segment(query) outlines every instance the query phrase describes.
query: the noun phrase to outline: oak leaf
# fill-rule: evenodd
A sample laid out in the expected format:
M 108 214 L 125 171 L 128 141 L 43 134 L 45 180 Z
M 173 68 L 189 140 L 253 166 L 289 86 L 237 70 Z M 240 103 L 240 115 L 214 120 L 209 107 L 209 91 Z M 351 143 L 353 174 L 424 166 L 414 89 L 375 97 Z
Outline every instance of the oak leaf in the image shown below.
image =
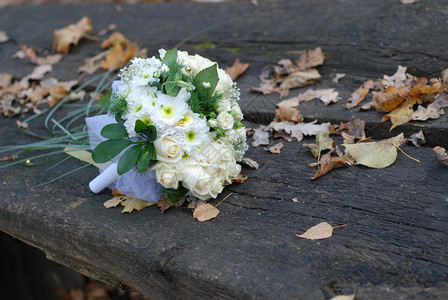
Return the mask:
M 436 154 L 438 159 L 443 165 L 448 166 L 448 154 L 444 147 L 437 146 L 432 149 L 436 152 Z
M 402 103 L 407 97 L 410 87 L 406 86 L 397 88 L 390 86 L 387 87 L 385 92 L 372 92 L 373 98 L 373 102 L 372 106 L 378 111 L 383 112 L 390 112 L 402 104 Z
M 297 59 L 296 63 L 300 70 L 306 70 L 323 64 L 325 57 L 321 48 L 319 47 L 316 48 L 312 50 L 303 50 L 300 57 Z
M 120 212 L 125 213 L 130 213 L 134 210 L 135 210 L 139 211 L 146 207 L 155 205 L 156 203 L 143 200 L 127 196 L 124 196 L 120 198 L 122 199 L 121 205 L 125 208 Z
M 354 144 L 342 144 L 345 146 L 347 154 L 348 154 L 354 158 L 357 164 L 365 165 L 365 166 L 373 168 L 384 168 L 389 166 L 395 162 L 397 155 L 397 148 L 404 141 L 404 137 L 403 133 L 402 133 L 394 137 L 377 142 L 370 142 Z
M 231 77 L 232 81 L 234 81 L 245 72 L 249 67 L 249 63 L 241 63 L 239 59 L 237 58 L 234 63 L 231 67 L 226 68 L 225 72 Z
M 436 119 L 440 117 L 444 112 L 443 108 L 441 108 L 436 102 L 432 102 L 434 103 L 429 104 L 426 108 L 421 105 L 418 106 L 417 110 L 413 112 L 410 119 L 412 120 L 425 121 L 428 119 Z
M 257 147 L 261 145 L 268 145 L 269 143 L 269 133 L 265 130 L 265 126 L 259 126 L 261 127 L 257 128 L 254 130 L 252 146 L 255 147 Z
M 382 85 L 387 88 L 387 87 L 391 86 L 395 88 L 399 88 L 401 87 L 408 86 L 413 77 L 412 75 L 406 73 L 407 68 L 402 66 L 398 66 L 398 68 L 395 74 L 391 76 L 385 75 L 384 75 L 382 80 L 381 81 Z
M 61 29 L 54 30 L 53 48 L 56 52 L 68 54 L 69 52 L 69 48 L 71 44 L 77 45 L 84 34 L 90 34 L 92 31 L 92 23 L 89 17 L 83 17 L 83 18 L 76 23 L 77 24 L 72 24 L 68 26 Z
M 300 235 L 296 234 L 297 237 L 306 239 L 311 240 L 315 240 L 326 239 L 331 237 L 333 233 L 333 228 L 330 224 L 326 222 L 322 222 L 310 228 L 304 233 Z
M 208 203 L 206 203 L 201 205 L 197 206 L 193 213 L 193 217 L 199 221 L 202 222 L 207 221 L 216 217 L 219 213 L 219 209 Z

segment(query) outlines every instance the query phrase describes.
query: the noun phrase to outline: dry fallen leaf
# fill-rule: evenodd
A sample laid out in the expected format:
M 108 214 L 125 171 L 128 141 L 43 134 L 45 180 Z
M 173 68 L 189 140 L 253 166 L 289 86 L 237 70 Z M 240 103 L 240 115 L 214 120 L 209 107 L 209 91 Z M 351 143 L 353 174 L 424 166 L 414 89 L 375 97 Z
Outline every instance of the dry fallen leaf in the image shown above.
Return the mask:
M 36 59 L 36 63 L 39 65 L 45 65 L 47 64 L 52 65 L 58 63 L 62 60 L 63 56 L 62 54 L 56 54 L 52 55 L 49 55 L 45 57 L 37 57 Z
M 300 57 L 297 59 L 296 63 L 300 70 L 306 70 L 323 64 L 325 57 L 320 47 L 318 47 L 312 50 L 303 50 Z
M 121 201 L 120 197 L 115 197 L 113 198 L 108 200 L 103 203 L 103 206 L 106 208 L 110 208 L 118 206 L 121 203 L 122 199 Z
M 134 210 L 135 210 L 139 211 L 146 207 L 151 206 L 156 204 L 157 203 L 142 200 L 140 199 L 135 198 L 126 196 L 122 196 L 124 197 L 121 197 L 122 200 L 121 205 L 125 208 L 120 212 L 125 213 L 130 213 Z
M 400 0 L 402 4 L 412 4 L 417 2 L 419 0 Z
M 326 239 L 331 237 L 333 232 L 333 228 L 330 224 L 326 222 L 322 222 L 310 228 L 304 233 L 300 235 L 296 234 L 297 237 L 306 239 L 311 240 L 315 240 Z
M 287 90 L 288 92 L 286 95 L 289 94 L 290 89 L 294 88 L 303 87 L 311 84 L 321 79 L 321 75 L 319 73 L 316 69 L 308 69 L 310 70 L 303 71 L 299 71 L 292 73 L 281 83 L 279 87 L 281 91 L 283 90 L 285 94 Z
M 5 73 L 0 73 L 0 88 L 5 88 L 9 86 L 11 84 L 13 76 L 11 74 Z
M 92 74 L 98 70 L 102 68 L 101 61 L 104 57 L 105 58 L 108 53 L 109 52 L 105 51 L 98 54 L 93 57 L 84 60 L 84 61 L 83 65 L 78 68 L 78 72 L 84 72 L 88 74 Z
M 245 72 L 249 67 L 249 63 L 241 63 L 239 59 L 237 58 L 234 63 L 231 67 L 226 68 L 225 72 L 231 77 L 232 81 L 234 81 Z
M 50 65 L 41 65 L 34 68 L 31 74 L 30 74 L 23 78 L 27 80 L 31 79 L 34 80 L 39 80 L 43 79 L 44 75 L 52 70 L 52 66 Z
M 448 68 L 444 70 L 443 69 L 441 76 L 442 74 L 442 81 L 446 88 L 447 86 L 448 88 Z
M 448 166 L 448 154 L 444 147 L 437 146 L 432 149 L 436 152 L 436 154 L 438 159 L 443 165 Z
M 6 32 L 2 31 L 0 31 L 0 43 L 3 43 L 8 41 L 9 39 L 8 34 L 7 36 Z
M 111 47 L 118 43 L 126 45 L 130 42 L 129 41 L 122 33 L 118 32 L 113 32 L 107 39 L 103 41 L 101 45 L 101 49 L 106 49 Z
M 412 142 L 415 146 L 419 147 L 427 142 L 425 138 L 422 130 L 420 130 L 420 131 L 411 135 L 408 139 L 408 141 Z
M 395 74 L 391 76 L 385 75 L 384 75 L 382 80 L 381 81 L 382 85 L 387 88 L 387 87 L 391 86 L 395 88 L 399 88 L 401 87 L 408 86 L 413 77 L 412 75 L 406 73 L 407 68 L 402 66 L 398 66 L 398 68 Z
M 365 165 L 365 166 L 373 168 L 384 168 L 389 166 L 395 162 L 397 155 L 397 148 L 404 141 L 404 137 L 403 133 L 402 133 L 392 138 L 387 139 L 377 142 L 370 142 L 354 144 L 344 144 L 347 153 L 354 158 L 357 164 Z
M 278 122 L 285 121 L 290 121 L 295 123 L 299 123 L 303 121 L 303 117 L 300 114 L 300 109 L 298 108 L 288 107 L 284 106 L 280 106 L 279 108 L 275 110 L 275 116 L 274 121 Z
M 111 162 L 104 163 L 100 164 L 96 163 L 93 161 L 91 152 L 90 152 L 86 150 L 79 150 L 78 148 L 72 147 L 67 147 L 63 149 L 65 153 L 77 159 L 88 163 L 102 170 L 106 169 L 111 163 Z
M 344 78 L 346 74 L 344 73 L 336 73 L 332 79 L 330 80 L 334 83 L 339 83 L 339 80 L 343 78 L 343 76 Z
M 276 131 L 283 131 L 287 134 L 289 134 L 291 138 L 298 140 L 296 141 L 300 141 L 303 139 L 303 135 L 315 135 L 321 131 L 329 131 L 330 123 L 315 124 L 315 121 L 308 123 L 298 123 L 296 124 L 292 122 L 283 121 L 285 122 L 280 122 L 276 123 L 274 122 L 270 124 L 267 128 Z
M 366 95 L 369 93 L 370 89 L 365 87 L 363 83 L 355 92 L 352 93 L 350 97 L 347 101 L 348 103 L 344 106 L 348 109 L 351 109 L 359 105 L 360 102 L 362 102 Z
M 331 298 L 330 300 L 355 300 L 355 292 L 354 294 L 348 295 L 339 295 Z
M 255 161 L 247 157 L 243 157 L 242 161 L 241 159 L 241 163 L 242 163 L 252 168 L 252 169 L 256 169 L 256 171 L 259 167 L 259 164 Z
M 440 117 L 444 112 L 443 108 L 441 108 L 436 102 L 432 102 L 434 103 L 429 104 L 426 108 L 421 105 L 419 105 L 416 111 L 414 111 L 410 118 L 412 119 L 410 120 L 426 121 L 428 119 L 436 119 Z
M 236 177 L 232 178 L 232 182 L 234 183 L 238 183 L 241 184 L 245 182 L 248 178 L 248 176 L 244 176 L 244 175 L 240 173 Z
M 316 134 L 316 142 L 314 143 L 304 143 L 303 146 L 304 147 L 310 150 L 310 151 L 316 158 L 320 155 L 322 151 L 330 149 L 337 147 L 336 146 L 335 142 L 329 137 L 329 131 L 321 131 Z
M 265 132 L 265 126 L 259 126 L 261 127 L 257 128 L 254 130 L 252 146 L 255 147 L 257 147 L 261 145 L 268 145 L 269 143 L 269 134 L 266 130 Z
M 350 157 L 344 156 L 332 156 L 332 152 L 330 150 L 330 152 L 323 155 L 321 157 L 319 162 L 310 164 L 310 166 L 314 167 L 315 166 L 319 166 L 319 168 L 316 172 L 314 176 L 309 179 L 314 180 L 324 175 L 336 167 L 342 165 L 350 166 L 353 165 L 354 161 Z
M 118 43 L 113 46 L 109 51 L 104 60 L 101 61 L 102 68 L 107 69 L 111 69 L 109 70 L 115 69 L 125 64 L 132 59 L 138 50 L 138 46 L 134 43 L 128 43 L 125 47 L 122 43 Z
M 199 221 L 202 222 L 215 218 L 219 213 L 219 209 L 208 203 L 207 203 L 197 206 L 193 213 L 193 217 Z
M 280 142 L 273 146 L 269 147 L 269 151 L 272 153 L 276 154 L 280 154 L 281 150 L 284 146 L 283 143 Z
M 92 23 L 89 17 L 83 17 L 83 18 L 76 23 L 77 24 L 72 24 L 68 26 L 61 29 L 54 30 L 53 49 L 59 53 L 63 53 L 67 54 L 69 52 L 69 48 L 71 44 L 77 45 L 82 36 L 86 34 L 90 34 L 92 31 Z
M 385 92 L 372 92 L 373 100 L 373 106 L 377 111 L 384 112 L 390 112 L 401 105 L 403 101 L 407 98 L 407 95 L 411 87 L 403 86 L 405 87 L 395 88 L 389 85 Z
M 413 106 L 416 103 L 408 102 L 403 102 L 403 104 L 398 107 L 388 114 L 384 116 L 383 115 L 382 121 L 385 122 L 390 120 L 392 123 L 390 130 L 411 120 L 413 113 L 414 113 Z

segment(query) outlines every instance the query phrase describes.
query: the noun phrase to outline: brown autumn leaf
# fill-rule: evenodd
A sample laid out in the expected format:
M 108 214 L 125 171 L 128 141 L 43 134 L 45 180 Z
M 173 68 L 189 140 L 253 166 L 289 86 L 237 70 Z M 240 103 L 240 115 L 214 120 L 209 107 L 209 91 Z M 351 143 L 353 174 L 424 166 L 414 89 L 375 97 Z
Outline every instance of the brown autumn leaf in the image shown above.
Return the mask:
M 234 81 L 245 72 L 249 67 L 249 63 L 241 63 L 239 59 L 237 58 L 234 63 L 231 67 L 226 68 L 225 72 L 231 77 L 232 81 Z
M 444 70 L 443 69 L 441 76 L 442 74 L 442 81 L 446 88 L 447 87 L 448 89 L 448 68 Z
M 351 109 L 359 105 L 359 103 L 363 101 L 366 95 L 369 93 L 370 89 L 364 87 L 364 85 L 361 85 L 356 91 L 352 93 L 349 99 L 347 99 L 347 103 L 348 102 L 345 106 L 347 109 Z
M 71 81 L 61 82 L 57 82 L 55 86 L 50 90 L 50 97 L 48 97 L 47 102 L 48 103 L 50 107 L 54 107 L 56 105 L 69 94 L 72 87 L 78 83 L 78 81 L 77 80 L 73 80 Z
M 284 146 L 283 143 L 279 142 L 281 143 L 277 143 L 277 144 L 270 147 L 269 148 L 268 150 L 272 153 L 275 154 L 280 154 L 281 150 Z
M 219 209 L 208 203 L 207 203 L 197 206 L 193 213 L 193 217 L 199 221 L 202 222 L 207 221 L 216 217 L 219 213 Z
M 108 54 L 107 50 L 98 54 L 93 57 L 84 60 L 84 61 L 83 65 L 78 68 L 78 72 L 84 72 L 88 74 L 92 74 L 98 70 L 102 68 L 101 61 L 104 57 L 105 58 Z
M 122 33 L 118 32 L 113 32 L 107 39 L 103 41 L 101 45 L 101 49 L 106 49 L 111 47 L 118 43 L 126 45 L 130 42 L 129 41 Z
M 331 237 L 333 233 L 333 228 L 330 224 L 326 222 L 322 222 L 310 228 L 304 233 L 300 235 L 296 234 L 297 237 L 306 239 L 311 240 L 315 240 L 326 239 Z
M 169 204 L 165 196 L 162 195 L 160 199 L 157 203 L 157 204 L 160 209 L 162 214 L 164 214 L 164 212 L 172 206 L 173 206 L 170 202 Z
M 123 65 L 132 59 L 138 50 L 138 46 L 134 43 L 130 43 L 125 47 L 123 44 L 119 43 L 113 46 L 110 50 L 106 56 L 104 60 L 101 61 L 101 65 L 104 69 L 108 69 L 110 70 L 115 69 Z
M 155 205 L 156 203 L 143 200 L 127 196 L 122 196 L 124 197 L 121 197 L 122 201 L 120 204 L 125 208 L 120 212 L 125 213 L 130 213 L 134 210 L 140 211 L 144 208 L 146 207 Z
M 404 135 L 402 133 L 394 137 L 377 142 L 369 142 L 354 144 L 343 144 L 346 149 L 346 153 L 354 158 L 357 164 L 358 164 L 373 168 L 384 168 L 389 166 L 395 162 L 397 155 L 397 148 L 401 145 L 404 140 Z
M 109 23 L 108 27 L 101 30 L 96 34 L 99 36 L 103 36 L 107 34 L 107 33 L 116 29 L 117 28 L 116 24 L 112 24 L 114 23 L 110 24 Z
M 9 86 L 11 84 L 13 76 L 11 74 L 7 73 L 0 73 L 0 88 L 5 88 Z
M 398 66 L 398 68 L 395 74 L 391 76 L 385 75 L 384 75 L 382 81 L 381 79 L 381 84 L 386 88 L 390 86 L 395 87 L 393 88 L 398 88 L 410 85 L 413 78 L 413 76 L 409 74 L 406 73 L 407 68 L 402 66 Z
M 234 183 L 238 183 L 241 184 L 245 182 L 248 178 L 248 176 L 244 176 L 244 175 L 240 173 L 236 177 L 232 178 L 232 182 Z
M 303 50 L 300 57 L 297 59 L 296 63 L 300 70 L 306 70 L 323 64 L 325 57 L 320 47 L 318 47 L 312 50 Z
M 53 48 L 56 52 L 60 53 L 69 54 L 69 49 L 71 44 L 77 45 L 84 34 L 90 34 L 92 31 L 92 23 L 89 17 L 83 17 L 83 18 L 76 23 L 77 24 L 72 24 L 60 29 L 54 30 Z
M 12 57 L 16 56 L 19 57 L 19 58 L 23 56 L 28 58 L 30 62 L 35 63 L 36 63 L 37 53 L 36 49 L 29 47 L 23 44 L 19 44 L 19 48 L 20 47 L 23 54 L 17 54 L 17 53 Z
M 444 147 L 437 146 L 433 148 L 433 149 L 436 153 L 438 160 L 444 165 L 448 167 L 448 154 Z
M 122 201 L 120 197 L 115 197 L 113 198 L 108 200 L 103 203 L 103 205 L 106 209 L 107 208 L 117 207 L 121 202 Z
M 44 76 L 46 73 L 51 72 L 52 68 L 52 66 L 50 65 L 41 65 L 36 67 L 35 67 L 32 72 L 32 73 L 23 78 L 22 80 L 42 80 Z
M 8 156 L 0 157 L 0 160 L 1 162 L 6 161 L 14 160 L 16 157 L 13 155 Z
M 410 87 L 406 86 L 397 88 L 390 86 L 387 87 L 385 92 L 372 92 L 373 98 L 373 106 L 377 111 L 384 112 L 390 112 L 402 104 L 402 103 L 407 97 Z
M 303 118 L 300 113 L 300 109 L 291 107 L 282 106 L 275 110 L 275 114 L 274 121 L 278 122 L 285 121 L 290 121 L 295 123 L 299 123 L 303 121 Z
M 346 124 L 348 130 L 347 133 L 353 136 L 357 139 L 364 139 L 366 138 L 365 129 L 365 121 L 361 120 L 361 119 L 356 117 L 352 117 L 350 121 Z
M 36 63 L 39 65 L 52 65 L 58 63 L 62 60 L 63 56 L 62 54 L 56 54 L 52 55 L 49 55 L 45 57 L 37 57 L 36 59 Z
M 313 167 L 315 166 L 319 166 L 319 169 L 318 169 L 313 177 L 310 177 L 311 180 L 314 180 L 320 177 L 321 177 L 330 171 L 338 166 L 343 165 L 350 166 L 354 164 L 354 160 L 347 156 L 332 156 L 332 151 L 329 152 L 321 156 L 320 161 L 316 163 L 312 163 L 309 165 Z
M 419 147 L 424 144 L 426 144 L 426 140 L 425 138 L 422 130 L 420 130 L 420 131 L 411 135 L 407 140 L 411 142 L 416 146 Z
M 292 73 L 283 80 L 279 86 L 281 92 L 283 91 L 285 97 L 289 94 L 289 90 L 294 88 L 303 87 L 311 84 L 321 79 L 321 75 L 319 73 L 316 69 L 311 69 L 303 71 L 297 71 Z

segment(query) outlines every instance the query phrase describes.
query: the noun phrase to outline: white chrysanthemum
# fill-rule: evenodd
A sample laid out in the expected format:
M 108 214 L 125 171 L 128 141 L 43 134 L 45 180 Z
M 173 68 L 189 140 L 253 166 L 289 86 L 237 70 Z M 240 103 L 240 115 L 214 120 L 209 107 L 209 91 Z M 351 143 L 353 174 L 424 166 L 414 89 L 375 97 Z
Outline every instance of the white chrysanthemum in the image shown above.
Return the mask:
M 147 125 L 153 125 L 154 113 L 153 107 L 148 105 L 143 105 L 140 110 L 134 113 L 131 113 L 126 115 L 126 119 L 124 123 L 124 125 L 128 133 L 129 137 L 134 138 L 132 137 L 137 137 L 138 135 L 135 131 L 135 124 L 137 120 L 140 120 Z
M 158 99 L 158 104 L 156 108 L 155 119 L 155 124 L 162 129 L 168 126 L 172 126 L 176 124 L 189 110 L 189 105 L 185 102 L 189 99 L 190 95 L 185 88 L 182 88 L 176 97 L 169 96 L 161 93 L 157 93 Z
M 139 111 L 144 107 L 142 106 L 148 106 L 150 110 L 150 108 L 155 107 L 158 101 L 156 96 L 157 88 L 155 87 L 144 86 L 135 87 L 131 89 L 127 97 L 127 104 L 128 110 L 125 117 L 127 117 L 131 114 L 137 113 Z
M 159 59 L 154 57 L 145 59 L 141 58 L 134 58 L 129 66 L 123 69 L 122 70 L 119 76 L 123 82 L 132 86 L 146 86 L 150 82 L 159 81 L 159 77 L 162 71 L 166 68 Z

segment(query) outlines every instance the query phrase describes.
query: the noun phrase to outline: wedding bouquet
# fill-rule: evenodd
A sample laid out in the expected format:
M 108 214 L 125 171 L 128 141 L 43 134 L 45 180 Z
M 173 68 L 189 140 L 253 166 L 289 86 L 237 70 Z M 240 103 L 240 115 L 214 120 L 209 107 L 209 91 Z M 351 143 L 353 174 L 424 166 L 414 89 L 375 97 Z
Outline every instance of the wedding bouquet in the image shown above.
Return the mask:
M 99 116 L 86 119 L 88 126 L 91 143 L 94 148 L 92 158 L 97 163 L 114 162 L 106 170 L 90 183 L 91 190 L 97 193 L 116 180 L 115 185 L 122 193 L 148 201 L 157 202 L 161 193 L 175 198 L 184 196 L 188 193 L 202 200 L 216 198 L 226 184 L 232 184 L 232 178 L 240 173 L 241 167 L 237 162 L 241 160 L 247 147 L 245 126 L 241 123 L 243 115 L 237 102 L 239 98 L 239 90 L 229 76 L 213 62 L 206 58 L 175 49 L 167 51 L 160 49 L 160 58 L 153 57 L 145 59 L 135 58 L 128 67 L 123 68 L 119 75 L 120 80 L 113 83 L 111 92 L 104 102 L 109 116 Z

